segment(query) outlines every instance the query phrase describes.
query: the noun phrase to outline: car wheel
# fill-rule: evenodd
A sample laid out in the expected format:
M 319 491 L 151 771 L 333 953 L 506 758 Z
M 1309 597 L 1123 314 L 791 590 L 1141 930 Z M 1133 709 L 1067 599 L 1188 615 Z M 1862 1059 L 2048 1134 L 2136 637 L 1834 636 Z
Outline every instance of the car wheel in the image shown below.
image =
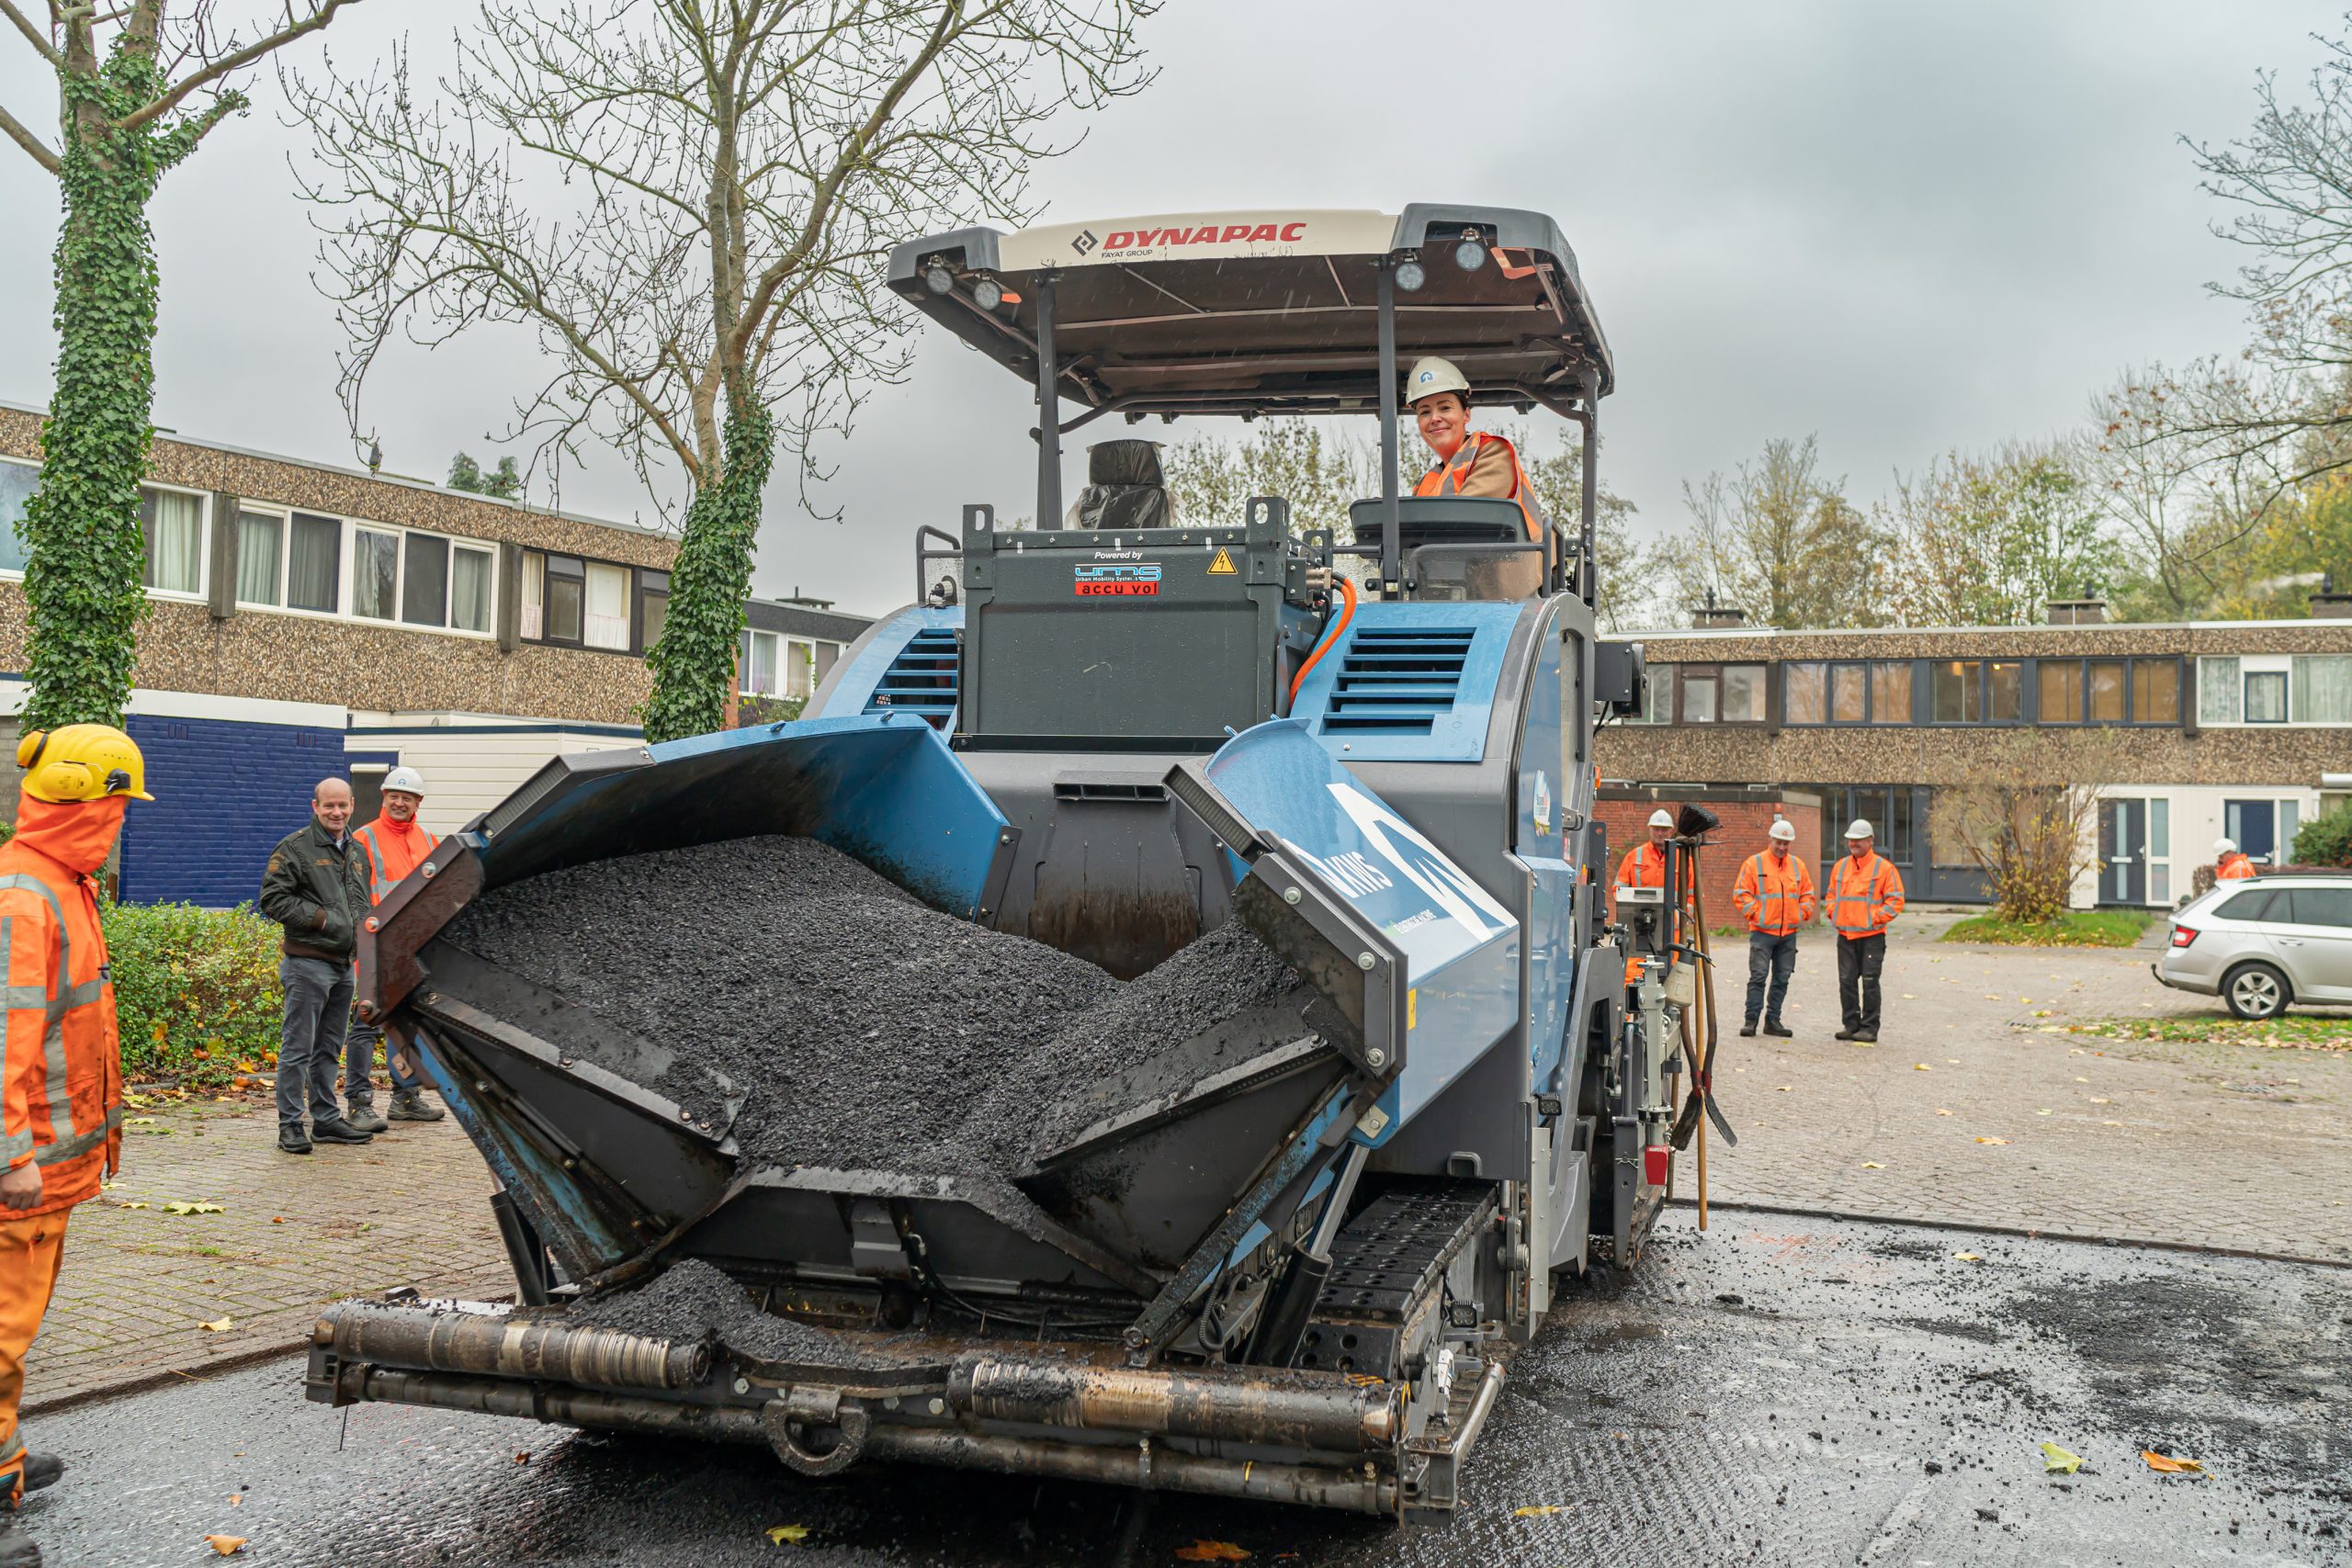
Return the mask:
M 2284 1011 L 2291 997 L 2284 974 L 2267 964 L 2248 964 L 2232 972 L 2222 985 L 2222 996 L 2230 1013 L 2241 1020 L 2263 1020 L 2274 1017 Z

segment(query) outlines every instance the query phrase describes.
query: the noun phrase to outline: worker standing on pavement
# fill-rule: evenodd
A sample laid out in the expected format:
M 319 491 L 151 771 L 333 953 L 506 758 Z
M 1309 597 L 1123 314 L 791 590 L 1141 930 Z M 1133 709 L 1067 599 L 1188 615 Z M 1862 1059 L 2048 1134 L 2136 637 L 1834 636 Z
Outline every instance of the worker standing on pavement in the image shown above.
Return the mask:
M 1813 919 L 1816 909 L 1815 889 L 1802 860 L 1791 852 L 1796 830 L 1785 818 L 1776 818 L 1769 830 L 1770 846 L 1744 863 L 1736 882 L 1733 901 L 1749 929 L 1748 982 L 1741 1036 L 1751 1037 L 1758 1032 L 1759 1015 L 1765 1034 L 1785 1038 L 1793 1035 L 1781 1020 L 1782 1005 L 1794 965 L 1798 926 Z
M 27 1451 L 17 1422 L 27 1356 L 54 1290 L 70 1213 L 119 1167 L 121 1076 L 116 1006 L 93 876 L 113 850 L 130 799 L 145 800 L 143 758 L 130 736 L 112 727 L 83 723 L 23 735 L 16 756 L 24 774 L 15 834 L 0 851 L 0 963 L 6 968 L 5 1109 L 0 1141 L 6 1168 L 0 1178 L 0 1501 L 13 1511 L 25 1491 L 51 1485 L 64 1471 L 62 1460 Z M 0 1568 L 39 1563 L 41 1555 L 11 1514 L 0 1519 Z
M 2217 881 L 2250 879 L 2256 875 L 2256 868 L 2251 859 L 2241 852 L 2233 840 L 2224 837 L 2217 840 L 2214 847 L 2217 859 L 2215 876 Z
M 364 853 L 369 880 L 369 904 L 376 907 L 422 863 L 440 841 L 416 819 L 426 788 L 420 772 L 402 765 L 390 770 L 382 783 L 379 816 L 353 833 L 354 845 Z M 371 1134 L 386 1130 L 389 1122 L 373 1111 L 372 1065 L 385 1037 L 379 1024 L 362 1019 L 354 1009 L 345 1044 L 344 1086 L 347 1118 L 353 1125 Z M 446 1112 L 423 1100 L 424 1083 L 409 1070 L 402 1052 L 394 1047 L 384 1054 L 392 1087 L 390 1120 L 430 1122 L 442 1120 Z
M 347 829 L 355 802 L 348 781 L 330 776 L 314 786 L 310 824 L 285 838 L 271 852 L 256 901 L 261 914 L 285 928 L 279 973 L 285 998 L 281 1046 L 276 1077 L 280 1150 L 308 1156 L 314 1143 L 367 1144 L 373 1136 L 344 1118 L 335 1100 L 336 1062 L 346 1045 L 357 929 L 369 909 L 368 865 Z M 306 1134 L 303 1121 L 306 1095 L 311 1122 Z
M 1848 849 L 1827 878 L 1823 911 L 1839 935 L 1838 973 L 1844 1027 L 1834 1037 L 1867 1043 L 1876 1042 L 1881 1018 L 1881 973 L 1883 966 L 1886 928 L 1905 905 L 1902 882 L 1893 864 L 1874 853 L 1872 827 L 1866 819 L 1856 818 L 1846 831 Z

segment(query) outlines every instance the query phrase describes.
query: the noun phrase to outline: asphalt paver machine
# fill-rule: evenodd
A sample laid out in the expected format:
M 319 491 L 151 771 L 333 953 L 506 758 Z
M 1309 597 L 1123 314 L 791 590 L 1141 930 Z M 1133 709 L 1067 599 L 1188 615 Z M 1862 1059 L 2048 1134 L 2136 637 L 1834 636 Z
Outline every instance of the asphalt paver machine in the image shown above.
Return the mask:
M 1668 910 L 1612 925 L 1591 743 L 1596 725 L 1641 704 L 1641 650 L 1595 632 L 1594 456 L 1611 357 L 1569 246 L 1544 216 L 1481 207 L 1409 206 L 1400 214 L 1298 209 L 961 231 L 898 246 L 888 287 L 1029 386 L 1040 414 L 1034 528 L 967 506 L 959 532 L 918 531 L 911 604 L 878 621 L 826 676 L 799 721 L 558 760 L 445 845 L 382 904 L 361 943 L 360 998 L 421 1060 L 500 1181 L 495 1211 L 519 1280 L 514 1307 L 406 1298 L 339 1303 L 318 1322 L 307 1387 L 321 1401 L 383 1400 L 766 1446 L 801 1472 L 898 1460 L 1316 1505 L 1396 1517 L 1444 1517 L 1502 1384 L 1508 1350 L 1545 1317 L 1557 1277 L 1637 1258 L 1669 1180 L 1679 1085 L 1700 1076 L 1668 977 L 1694 950 Z M 1236 920 L 1291 965 L 1296 998 L 1194 1039 L 1184 1016 L 1156 1020 L 1147 1071 L 1104 1074 L 1077 1131 L 997 1178 L 759 1159 L 735 1135 L 743 1105 L 796 1092 L 790 1075 L 713 1076 L 706 1095 L 653 1087 L 681 1042 L 638 1037 L 553 985 L 503 969 L 454 940 L 451 921 L 487 892 L 591 863 L 772 833 L 820 840 L 946 913 L 1135 976 Z M 1215 517 L 1176 511 L 1142 442 L 1102 440 L 1066 510 L 1063 437 L 1087 425 L 1157 417 L 1361 415 L 1378 421 L 1382 482 L 1340 528 L 1295 526 L 1281 496 Z M 1581 427 L 1582 504 L 1537 529 L 1510 501 L 1400 493 L 1399 365 L 1423 353 L 1460 365 L 1480 410 L 1548 411 Z M 612 1327 L 597 1306 L 690 1264 L 720 1269 L 775 1334 Z

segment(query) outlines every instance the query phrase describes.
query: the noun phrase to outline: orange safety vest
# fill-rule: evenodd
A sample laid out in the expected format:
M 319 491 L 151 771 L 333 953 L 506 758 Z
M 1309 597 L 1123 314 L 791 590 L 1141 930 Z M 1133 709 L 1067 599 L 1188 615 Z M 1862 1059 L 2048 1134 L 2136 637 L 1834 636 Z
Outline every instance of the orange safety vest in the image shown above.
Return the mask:
M 1857 939 L 1883 933 L 1894 916 L 1905 907 L 1902 881 L 1892 863 L 1873 852 L 1859 867 L 1851 854 L 1841 854 L 1827 879 L 1827 918 L 1843 938 Z
M 1792 852 L 1777 866 L 1769 850 L 1758 852 L 1744 863 L 1736 882 L 1732 902 L 1747 921 L 1749 931 L 1785 936 L 1814 918 L 1816 908 L 1815 891 L 1803 861 Z
M 2256 868 L 2251 859 L 2241 852 L 2234 852 L 2220 860 L 2215 872 L 2217 880 L 2250 879 L 2257 874 Z
M 22 795 L 17 833 L 0 852 L 0 964 L 6 967 L 5 1099 L 0 1100 L 0 1158 L 12 1169 L 31 1161 L 42 1169 L 42 1200 L 31 1210 L 7 1213 L 12 1220 L 61 1212 L 97 1194 L 103 1176 L 119 1168 L 122 1086 L 115 999 L 93 878 L 119 832 L 125 798 L 54 804 Z
M 355 831 L 354 838 L 365 848 L 369 871 L 371 904 L 379 904 L 437 847 L 438 838 L 413 821 L 404 827 L 381 817 Z
M 1619 886 L 1643 887 L 1663 887 L 1665 884 L 1665 858 L 1658 849 L 1645 840 L 1630 850 L 1623 859 L 1616 881 Z M 1632 986 L 1639 984 L 1643 964 L 1642 957 L 1631 955 L 1626 962 L 1625 985 Z
M 1509 498 L 1521 509 L 1529 540 L 1539 542 L 1544 537 L 1545 516 L 1514 446 L 1506 438 L 1487 433 L 1469 432 L 1451 459 L 1429 470 L 1416 485 L 1416 496 L 1460 496 L 1481 451 L 1488 445 L 1499 446 L 1510 458 L 1513 479 Z

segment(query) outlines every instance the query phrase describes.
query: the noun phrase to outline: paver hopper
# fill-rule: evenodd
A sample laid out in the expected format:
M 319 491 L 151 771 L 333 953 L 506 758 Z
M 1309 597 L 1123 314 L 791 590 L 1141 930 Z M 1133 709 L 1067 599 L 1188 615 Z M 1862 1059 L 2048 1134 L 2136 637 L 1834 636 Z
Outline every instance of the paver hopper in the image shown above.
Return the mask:
M 1635 1258 L 1668 1180 L 1679 1015 L 1662 984 L 1680 939 L 1672 919 L 1609 926 L 1589 740 L 1596 722 L 1640 702 L 1640 651 L 1595 635 L 1590 457 L 1610 359 L 1570 252 L 1550 220 L 1516 210 L 1414 206 L 1401 216 L 1302 210 L 960 231 L 900 246 L 889 286 L 1035 385 L 1046 410 L 1035 531 L 968 507 L 959 535 L 918 534 L 915 604 L 878 622 L 822 683 L 801 721 L 554 761 L 390 896 L 362 945 L 361 996 L 419 1055 L 495 1173 L 520 1303 L 344 1303 L 320 1320 L 309 1377 L 313 1398 L 390 1400 L 768 1445 L 798 1471 L 895 1458 L 1419 1516 L 1443 1514 L 1503 1379 L 1503 1351 L 1547 1312 L 1555 1272 Z M 789 1072 L 695 1070 L 661 1027 L 626 1027 L 579 987 L 497 962 L 462 936 L 469 904 L 567 869 L 771 834 L 819 840 L 943 912 L 1135 976 L 1236 921 L 1286 961 L 1295 983 L 1230 1017 L 1157 1017 L 1084 1085 L 1039 1108 L 1042 1142 L 992 1168 L 915 1157 L 887 1168 L 751 1153 L 744 1118 L 796 1088 Z M 1345 531 L 1294 525 L 1277 496 L 1227 517 L 1175 513 L 1142 443 L 1103 443 L 1065 527 L 1059 435 L 1108 414 L 1374 413 L 1386 472 Z M 1578 519 L 1530 530 L 1512 502 L 1396 493 L 1398 353 L 1440 350 L 1466 369 L 1477 403 L 1550 408 L 1582 425 L 1588 476 Z M 718 1306 L 650 1330 L 629 1304 L 718 1278 Z

